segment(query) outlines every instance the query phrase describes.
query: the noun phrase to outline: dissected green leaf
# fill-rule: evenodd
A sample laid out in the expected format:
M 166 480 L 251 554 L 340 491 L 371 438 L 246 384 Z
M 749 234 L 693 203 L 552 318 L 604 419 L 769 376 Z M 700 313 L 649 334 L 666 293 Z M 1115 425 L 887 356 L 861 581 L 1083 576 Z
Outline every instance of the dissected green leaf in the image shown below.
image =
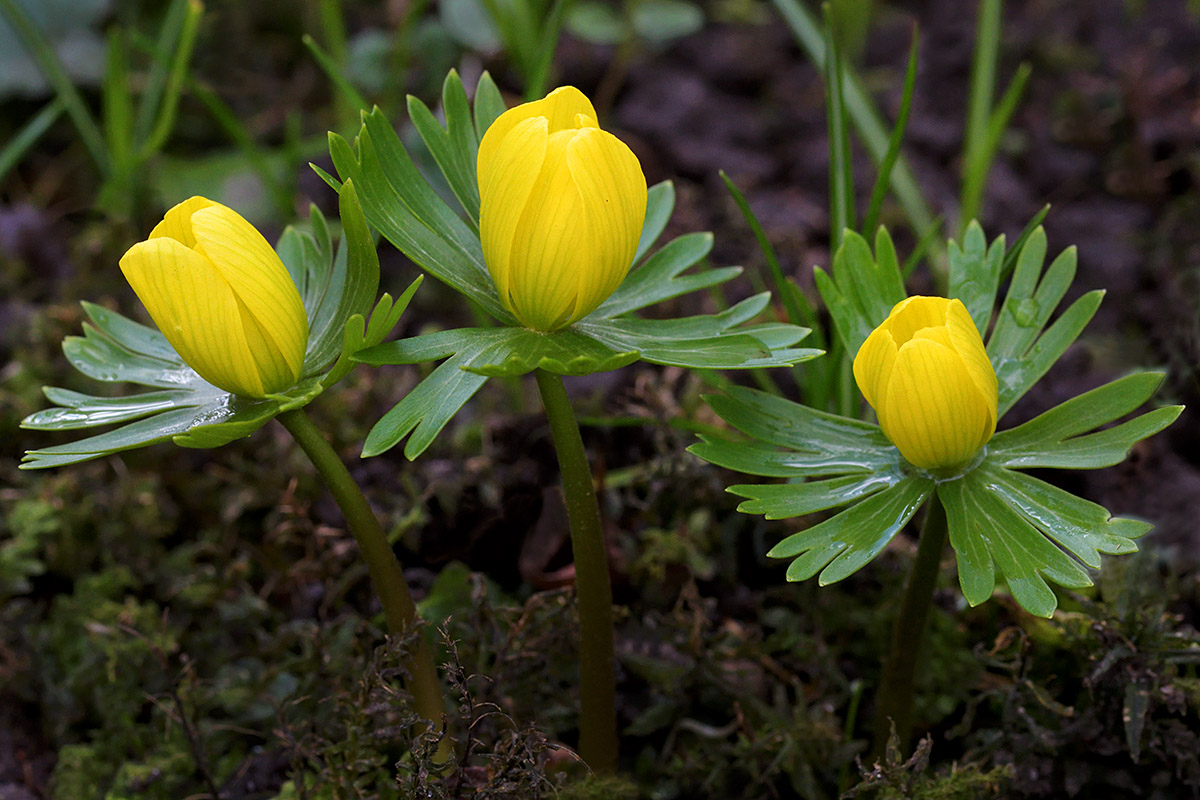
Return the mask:
M 477 82 L 474 99 L 474 121 L 477 139 L 481 141 L 487 129 L 507 108 L 502 95 L 488 72 L 484 71 Z
M 872 330 L 884 321 L 894 305 L 906 298 L 903 282 L 891 240 L 885 229 L 880 229 L 877 241 L 877 253 L 873 255 L 867 241 L 854 231 L 847 231 L 842 244 L 835 255 L 831 275 L 818 267 L 815 271 L 815 282 L 848 353 L 855 354 Z
M 1111 517 L 1107 510 L 1033 477 L 986 462 L 963 478 L 938 485 L 938 492 L 947 510 L 951 543 L 957 553 L 961 587 L 969 603 L 976 605 L 991 597 L 994 581 L 994 566 L 1001 570 L 1015 599 L 1029 612 L 1048 618 L 1057 606 L 1057 599 L 1046 579 L 1068 588 L 1080 588 L 1091 585 L 1091 579 L 1080 563 L 1098 569 L 1102 554 L 1125 554 L 1137 550 L 1134 540 L 1145 534 L 1152 526 L 1137 520 Z
M 464 349 L 442 363 L 373 426 L 364 443 L 362 456 L 369 457 L 381 454 L 409 436 L 404 452 L 407 458 L 414 459 L 426 450 L 441 430 L 449 421 L 488 380 L 486 376 L 464 370 L 461 364 L 472 355 L 472 350 Z M 476 337 L 469 344 L 482 345 L 482 337 Z
M 1026 468 L 1043 467 L 1093 469 L 1115 465 L 1125 459 L 1134 444 L 1162 430 L 1174 421 L 1182 411 L 1182 405 L 1159 408 L 1117 426 L 1093 433 L 1087 433 L 1138 408 L 1151 397 L 1163 379 L 1163 373 L 1146 372 L 1128 376 L 1073 398 L 1016 428 L 998 433 L 989 444 L 989 460 L 1001 466 Z
M 831 475 L 865 471 L 890 471 L 900 454 L 876 425 L 814 409 L 762 391 L 733 386 L 726 394 L 706 396 L 705 400 L 719 416 L 735 428 L 765 443 L 793 450 L 807 468 L 810 464 L 814 470 L 825 460 L 828 464 L 827 471 L 806 473 Z
M 989 248 L 984 233 L 978 222 L 973 221 L 968 225 L 961 248 L 956 242 L 950 241 L 948 248 L 950 296 L 962 301 L 973 319 L 981 337 L 986 335 L 993 312 L 1001 275 L 1005 262 L 1005 237 L 999 236 Z
M 1090 567 L 1099 568 L 1101 553 L 1116 555 L 1134 552 L 1137 548 L 1133 540 L 1141 537 L 1153 527 L 1150 523 L 1128 518 L 1113 518 L 1106 509 L 1025 473 L 1004 469 L 985 462 L 976 472 L 978 481 L 984 481 L 992 496 L 1000 498 L 1017 510 L 1047 536 L 1072 553 Z
M 588 317 L 593 319 L 614 317 L 649 306 L 670 298 L 720 284 L 742 273 L 740 267 L 708 269 L 686 275 L 680 274 L 703 259 L 711 251 L 713 238 L 711 233 L 692 233 L 679 237 L 657 251 L 639 266 L 634 268 L 617 290 Z
M 347 180 L 339 197 L 339 206 L 343 229 L 343 239 L 331 266 L 324 271 L 324 286 L 312 281 L 305 288 L 309 295 L 317 295 L 309 318 L 309 341 L 302 376 L 311 376 L 328 369 L 342 350 L 343 332 L 350 316 L 367 314 L 378 292 L 379 278 L 378 256 L 352 181 Z M 306 301 L 306 308 L 311 307 L 306 296 Z
M 330 134 L 330 149 L 334 164 L 344 180 L 353 180 L 358 191 L 368 222 L 390 242 L 423 269 L 469 298 L 497 319 L 507 324 L 515 324 L 515 319 L 502 307 L 483 260 L 482 251 L 477 235 L 449 229 L 449 223 L 441 217 L 420 217 L 434 207 L 426 192 L 433 192 L 413 167 L 411 174 L 394 166 L 403 163 L 411 164 L 395 132 L 388 127 L 379 136 L 387 145 L 378 152 L 374 141 L 377 126 L 363 128 L 357 140 L 358 155 L 342 137 Z M 380 152 L 390 153 L 391 173 L 383 168 Z M 458 226 L 466 226 L 460 219 Z
M 1101 291 L 1090 292 L 1077 300 L 1047 329 L 1047 324 L 1073 281 L 1076 269 L 1076 250 L 1072 247 L 1060 254 L 1043 274 L 1042 270 L 1047 248 L 1045 231 L 1039 227 L 1029 236 L 1018 257 L 1008 292 L 987 345 L 987 351 L 997 374 L 999 385 L 999 413 L 1001 417 L 1052 366 L 1078 336 L 1094 314 L 1103 296 Z
M 187 390 L 165 390 L 122 397 L 104 397 L 88 395 L 56 387 L 45 387 L 43 391 L 48 399 L 59 407 L 47 409 L 33 413 L 24 419 L 21 424 L 23 428 L 35 430 L 71 430 L 127 422 L 174 408 L 193 393 Z
M 898 469 L 890 474 L 873 473 L 869 475 L 855 474 L 817 481 L 779 484 L 739 484 L 728 487 L 728 492 L 747 499 L 739 504 L 738 511 L 750 514 L 760 514 L 770 521 L 805 515 L 855 502 L 885 489 L 904 479 L 903 473 Z
M 523 375 L 539 368 L 561 375 L 583 375 L 616 369 L 634 362 L 640 356 L 636 350 L 620 351 L 607 346 L 594 337 L 581 334 L 572 327 L 550 333 L 543 333 L 520 327 L 498 329 L 489 346 L 462 363 L 463 369 L 492 377 L 503 377 Z
M 388 292 L 382 295 L 371 313 L 369 323 L 359 314 L 352 315 L 344 324 L 341 350 L 337 361 L 320 382 L 321 390 L 327 389 L 342 379 L 352 369 L 355 362 L 354 356 L 362 350 L 377 346 L 394 328 L 422 282 L 424 276 L 418 276 L 394 303 Z
M 998 567 L 1018 603 L 1032 614 L 1050 617 L 1057 605 L 1057 597 L 1046 581 L 1046 577 L 1069 588 L 1081 588 L 1091 583 L 1087 573 L 1073 560 L 1044 537 L 1024 516 L 989 492 L 976 472 L 958 481 L 949 482 L 938 487 L 939 495 L 946 509 L 951 544 L 957 553 L 961 587 L 969 604 L 976 605 L 990 598 L 994 584 L 994 568 Z
M 439 123 L 430 110 L 420 99 L 412 95 L 408 96 L 408 110 L 410 118 L 460 203 L 470 219 L 478 226 L 480 201 L 476 176 L 476 159 L 479 139 L 465 90 L 456 71 L 451 69 L 443 84 L 443 109 L 445 116 L 445 126 Z
M 663 181 L 648 188 L 646 215 L 638 246 L 632 264 L 638 264 L 644 256 L 657 241 L 666 227 L 675 205 L 675 193 L 672 181 Z
M 935 484 L 928 479 L 911 475 L 826 520 L 788 537 L 775 546 L 767 555 L 773 558 L 795 558 L 787 570 L 788 581 L 807 580 L 820 571 L 819 583 L 823 586 L 844 579 L 875 558 L 912 517 L 932 492 Z

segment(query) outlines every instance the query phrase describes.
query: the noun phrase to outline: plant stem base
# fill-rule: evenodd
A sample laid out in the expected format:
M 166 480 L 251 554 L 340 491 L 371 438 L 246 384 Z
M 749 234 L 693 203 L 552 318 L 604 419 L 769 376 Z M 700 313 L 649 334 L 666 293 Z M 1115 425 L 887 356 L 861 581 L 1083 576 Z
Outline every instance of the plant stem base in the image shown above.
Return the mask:
M 877 759 L 884 754 L 893 722 L 902 752 L 907 753 L 912 731 L 912 714 L 916 662 L 923 641 L 939 570 L 941 558 L 947 539 L 947 522 L 944 508 L 935 493 L 929 502 L 925 521 L 920 535 L 916 559 L 906 584 L 900 610 L 894 625 L 890 648 L 876 697 L 872 753 Z
M 618 759 L 615 701 L 615 666 L 611 584 L 599 504 L 577 421 L 560 376 L 538 369 L 535 376 L 550 425 L 561 472 L 570 525 L 576 577 L 580 630 L 581 709 L 580 716 L 580 755 L 594 772 L 612 772 L 616 770 Z

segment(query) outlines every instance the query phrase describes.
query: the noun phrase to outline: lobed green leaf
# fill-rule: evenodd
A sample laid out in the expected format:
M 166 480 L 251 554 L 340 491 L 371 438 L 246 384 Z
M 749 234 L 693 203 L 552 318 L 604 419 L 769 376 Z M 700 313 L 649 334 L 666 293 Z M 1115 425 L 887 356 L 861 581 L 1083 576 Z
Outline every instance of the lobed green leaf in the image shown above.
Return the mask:
M 842 244 L 833 258 L 832 276 L 819 268 L 815 269 L 815 282 L 848 353 L 855 354 L 872 330 L 885 320 L 893 306 L 906 296 L 894 247 L 886 230 L 881 228 L 877 235 L 875 256 L 865 238 L 853 231 L 846 230 Z
M 938 494 L 946 509 L 950 541 L 956 553 L 963 595 L 971 605 L 977 605 L 988 599 L 994 590 L 995 566 L 1003 574 L 1014 599 L 1029 612 L 1042 617 L 1050 617 L 1057 605 L 1057 597 L 1047 583 L 1046 578 L 1069 588 L 1081 588 L 1092 584 L 1089 576 L 1076 562 L 1046 539 L 1025 516 L 991 492 L 980 471 L 976 470 L 962 479 L 938 485 Z
M 728 492 L 748 499 L 740 503 L 737 510 L 744 513 L 764 515 L 769 521 L 805 515 L 848 504 L 889 488 L 904 479 L 903 472 L 898 468 L 889 473 L 851 474 L 819 481 L 778 484 L 740 484 L 727 487 Z
M 1163 379 L 1163 373 L 1145 372 L 1128 376 L 1078 396 L 1015 428 L 998 433 L 989 444 L 989 460 L 1001 466 L 1026 468 L 1043 467 L 1090 469 L 1111 466 L 1123 461 L 1134 444 L 1162 430 L 1174 421 L 1182 410 L 1181 406 L 1159 408 L 1112 428 L 1087 435 L 1082 435 L 1129 413 L 1149 400 Z
M 442 104 L 446 122 L 444 128 L 430 110 L 419 98 L 409 94 L 407 106 L 410 118 L 467 215 L 478 226 L 480 201 L 476 176 L 476 161 L 479 139 L 466 92 L 456 71 L 451 69 L 443 84 Z
M 973 221 L 968 225 L 961 247 L 952 240 L 948 247 L 949 273 L 949 296 L 957 298 L 963 302 L 976 326 L 981 337 L 986 335 L 993 312 L 1002 272 L 1005 262 L 1005 238 L 1001 235 L 988 247 L 983 230 L 977 221 Z
M 773 558 L 795 558 L 787 571 L 788 581 L 806 580 L 820 572 L 819 583 L 823 586 L 844 579 L 875 558 L 912 517 L 933 491 L 934 485 L 930 479 L 910 476 L 816 525 L 788 537 L 775 546 L 767 555 Z

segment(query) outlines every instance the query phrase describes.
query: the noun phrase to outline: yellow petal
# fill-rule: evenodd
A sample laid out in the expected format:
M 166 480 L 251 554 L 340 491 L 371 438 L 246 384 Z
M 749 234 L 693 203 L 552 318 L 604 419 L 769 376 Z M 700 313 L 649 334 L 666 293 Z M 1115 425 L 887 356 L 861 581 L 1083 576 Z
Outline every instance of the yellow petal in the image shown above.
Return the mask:
M 524 103 L 502 113 L 488 128 L 480 142 L 477 159 L 477 172 L 481 187 L 485 178 L 493 167 L 492 161 L 501 142 L 518 124 L 527 119 L 542 117 L 547 119 L 547 134 L 576 127 L 576 115 L 582 114 L 594 121 L 598 117 L 589 99 L 575 87 L 565 86 L 556 89 L 541 100 Z
M 918 467 L 933 469 L 956 467 L 968 460 L 979 448 L 981 433 L 990 423 L 987 407 L 959 355 L 952 349 L 930 338 L 917 337 L 900 347 L 882 404 L 877 408 L 881 427 L 907 460 Z
M 965 368 L 990 411 L 990 426 L 979 445 L 986 443 L 994 432 L 997 423 L 998 383 L 995 371 L 986 352 L 985 346 L 969 313 L 961 301 L 953 299 L 947 309 L 946 329 L 953 348 L 963 360 Z
M 216 205 L 212 200 L 198 196 L 194 196 L 167 210 L 163 220 L 150 232 L 149 239 L 164 237 L 175 239 L 190 248 L 195 246 L 196 241 L 192 231 L 191 218 L 193 213 L 201 209 Z
M 256 397 L 264 396 L 265 391 L 243 329 L 242 312 L 231 288 L 211 261 L 173 237 L 159 236 L 132 246 L 120 260 L 121 270 L 159 329 L 183 360 L 208 382 L 233 393 Z
M 871 408 L 879 409 L 885 393 L 885 389 L 892 373 L 898 349 L 892 335 L 885 324 L 878 327 L 869 335 L 860 348 L 853 362 L 853 373 L 857 384 Z
M 546 138 L 545 158 L 513 236 L 510 255 L 508 288 L 513 312 L 524 326 L 547 332 L 562 326 L 572 315 L 576 304 L 579 273 L 590 269 L 596 255 L 585 247 L 590 223 L 583 211 L 580 194 L 567 163 L 568 146 L 577 133 L 572 130 L 552 134 Z
M 584 128 L 572 139 L 567 150 L 567 164 L 579 193 L 583 219 L 587 220 L 586 235 L 577 248 L 581 264 L 587 265 L 577 272 L 577 302 L 568 324 L 586 316 L 616 290 L 630 269 L 644 223 L 647 200 L 646 180 L 636 157 L 624 143 L 611 134 L 596 128 Z
M 901 346 L 911 339 L 916 332 L 922 328 L 944 326 L 946 318 L 947 308 L 950 301 L 940 297 L 913 296 L 902 301 L 895 306 L 882 326 L 890 331 L 897 346 Z
M 485 261 L 502 302 L 510 311 L 510 260 L 516 230 L 542 169 L 546 153 L 548 137 L 546 119 L 532 118 L 522 121 L 514 127 L 494 155 L 491 170 L 485 174 L 481 169 L 479 184 L 481 198 L 480 233 Z
M 196 251 L 208 257 L 228 283 L 248 317 L 247 336 L 262 370 L 266 392 L 278 391 L 295 383 L 302 368 L 308 337 L 308 323 L 302 299 L 285 266 L 265 238 L 247 221 L 231 209 L 218 203 L 193 212 L 191 219 Z

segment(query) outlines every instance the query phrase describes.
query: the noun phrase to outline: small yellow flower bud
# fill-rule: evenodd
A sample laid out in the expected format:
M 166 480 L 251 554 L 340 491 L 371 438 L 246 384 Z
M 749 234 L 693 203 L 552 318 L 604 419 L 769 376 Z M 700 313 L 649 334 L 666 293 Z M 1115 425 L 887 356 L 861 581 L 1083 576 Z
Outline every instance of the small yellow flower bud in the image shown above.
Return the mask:
M 957 299 L 915 296 L 895 305 L 886 320 L 870 334 L 853 360 L 854 377 L 867 402 L 875 409 L 882 430 L 910 463 L 923 469 L 946 470 L 964 465 L 994 434 L 997 422 L 997 379 L 976 327 L 964 305 Z
M 303 301 L 284 264 L 263 236 L 246 219 L 227 207 L 201 197 L 192 197 L 169 210 L 147 239 L 131 247 L 120 260 L 120 268 L 157 326 L 181 358 L 209 383 L 235 394 L 259 398 L 292 387 L 298 380 L 307 348 L 308 324 Z
M 636 157 L 621 140 L 598 127 L 592 103 L 574 87 L 560 87 L 539 101 L 522 104 L 506 111 L 488 128 L 478 147 L 477 172 L 481 199 L 480 230 L 484 256 L 501 301 L 525 327 L 540 331 L 551 331 L 570 324 L 589 314 L 617 289 L 630 269 L 643 226 L 647 199 L 646 181 Z

